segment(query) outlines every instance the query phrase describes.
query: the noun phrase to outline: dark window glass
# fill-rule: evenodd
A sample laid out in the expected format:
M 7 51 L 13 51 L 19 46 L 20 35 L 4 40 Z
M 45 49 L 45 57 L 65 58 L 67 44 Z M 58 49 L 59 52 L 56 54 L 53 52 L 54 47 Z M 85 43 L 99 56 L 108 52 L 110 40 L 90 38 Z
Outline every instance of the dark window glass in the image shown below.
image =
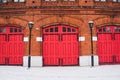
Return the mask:
M 120 28 L 118 28 L 118 29 L 120 33 Z
M 103 28 L 103 32 L 106 32 L 106 28 Z
M 14 32 L 17 32 L 17 28 L 14 28 Z
M 107 27 L 107 32 L 111 32 L 110 27 Z
M 102 32 L 102 29 L 99 29 L 99 32 Z
M 114 32 L 118 32 L 118 28 L 116 27 L 114 27 Z
M 55 32 L 58 32 L 58 27 L 55 27 Z
M 113 2 L 120 2 L 120 0 L 113 0 Z
M 6 28 L 0 28 L 0 32 L 6 32 Z
M 49 29 L 46 29 L 45 32 L 49 32 Z
M 0 2 L 5 3 L 8 1 L 6 0 L 0 0 Z
M 13 28 L 10 28 L 10 32 L 13 32 Z
M 53 28 L 50 28 L 50 32 L 53 32 Z
M 69 28 L 67 28 L 67 32 L 71 32 L 71 29 Z
M 66 27 L 63 27 L 63 32 L 66 32 Z
M 22 30 L 20 29 L 18 29 L 18 32 L 22 32 Z
M 76 31 L 73 27 L 72 32 L 76 32 Z

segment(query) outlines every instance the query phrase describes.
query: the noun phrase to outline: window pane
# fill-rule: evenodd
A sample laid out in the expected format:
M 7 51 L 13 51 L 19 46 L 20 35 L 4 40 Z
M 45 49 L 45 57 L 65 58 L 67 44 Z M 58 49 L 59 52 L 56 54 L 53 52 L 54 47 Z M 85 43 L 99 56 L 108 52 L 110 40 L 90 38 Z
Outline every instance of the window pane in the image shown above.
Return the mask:
M 14 0 L 14 2 L 25 2 L 25 0 Z
M 71 29 L 69 28 L 67 28 L 67 32 L 71 32 Z
M 49 29 L 46 29 L 45 32 L 49 32 Z
M 76 1 L 74 0 L 63 0 L 66 1 Z
M 107 32 L 111 32 L 110 27 L 107 27 Z
M 0 32 L 6 32 L 6 28 L 0 28 Z
M 5 3 L 8 1 L 6 0 L 0 0 L 0 2 Z
M 25 0 L 18 0 L 21 2 L 25 2 Z
M 53 1 L 57 1 L 55 0 L 50 0 Z
M 20 0 L 14 0 L 14 2 L 18 2 Z
M 96 1 L 105 2 L 107 0 L 94 0 Z
M 106 28 L 103 28 L 103 32 L 106 32 Z
M 67 1 L 69 0 L 65 0 L 63 1 Z
M 53 32 L 53 28 L 50 28 L 50 32 Z
M 94 1 L 98 1 L 100 0 L 96 0 Z
M 71 1 L 76 1 L 74 0 L 68 0 Z
M 44 0 L 47 1 L 51 1 L 49 0 Z
M 113 0 L 113 2 L 117 2 L 117 0 Z
M 107 0 L 100 0 L 104 2 Z
M 102 29 L 99 29 L 99 32 L 102 32 Z
M 14 32 L 17 32 L 17 28 L 14 28 Z
M 13 28 L 10 28 L 10 32 L 13 32 Z
M 18 29 L 18 32 L 22 32 L 22 30 L 20 29 Z
M 76 31 L 73 27 L 72 32 L 76 32 Z
M 55 32 L 58 32 L 58 27 L 55 27 Z
M 46 1 L 58 1 L 56 0 L 43 0 Z
M 114 32 L 117 32 L 118 31 L 117 27 L 114 27 Z
M 63 32 L 66 32 L 66 27 L 63 27 Z

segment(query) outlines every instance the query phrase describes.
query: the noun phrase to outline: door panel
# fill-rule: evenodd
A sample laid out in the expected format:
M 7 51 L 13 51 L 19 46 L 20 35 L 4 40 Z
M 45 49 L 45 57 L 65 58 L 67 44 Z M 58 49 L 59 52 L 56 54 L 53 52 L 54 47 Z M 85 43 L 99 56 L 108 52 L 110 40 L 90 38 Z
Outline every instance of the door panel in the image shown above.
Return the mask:
M 9 51 L 9 64 L 18 64 L 22 65 L 23 61 L 23 35 L 9 35 L 9 44 L 8 42 L 9 47 L 8 45 Z
M 59 44 L 58 40 L 59 42 L 59 37 L 58 36 L 60 35 L 44 35 L 43 49 L 43 55 L 44 61 L 44 65 L 59 65 L 59 60 L 58 62 L 59 54 Z
M 120 63 L 120 34 L 115 34 L 115 42 L 114 40 L 115 44 L 114 52 L 115 54 L 114 53 L 115 58 L 115 61 L 116 63 Z
M 6 62 L 7 51 L 7 47 L 6 36 L 5 34 L 0 34 L 0 64 L 5 64 Z
M 79 58 L 78 53 L 78 46 L 77 35 L 71 34 L 67 35 L 69 34 L 65 35 L 62 35 L 62 39 L 61 43 L 62 49 L 61 48 L 62 52 L 61 55 L 62 53 L 61 57 L 63 61 L 62 60 L 64 66 L 65 65 L 78 65 L 78 56 Z
M 103 63 L 103 64 L 106 63 L 112 63 L 113 47 L 113 44 L 111 36 L 111 34 L 98 34 L 98 48 L 99 60 L 100 64 Z

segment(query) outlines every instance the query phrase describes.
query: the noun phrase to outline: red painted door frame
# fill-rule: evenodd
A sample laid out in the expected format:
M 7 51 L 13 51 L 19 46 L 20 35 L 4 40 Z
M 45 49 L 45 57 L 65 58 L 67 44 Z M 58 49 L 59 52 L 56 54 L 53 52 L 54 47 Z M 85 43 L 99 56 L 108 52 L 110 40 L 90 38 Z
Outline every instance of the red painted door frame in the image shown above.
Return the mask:
M 43 65 L 46 66 L 58 66 L 73 65 L 79 65 L 79 61 L 78 58 L 79 60 L 78 47 L 78 29 L 74 27 L 70 26 L 62 25 L 57 25 L 53 26 L 49 26 L 43 29 Z

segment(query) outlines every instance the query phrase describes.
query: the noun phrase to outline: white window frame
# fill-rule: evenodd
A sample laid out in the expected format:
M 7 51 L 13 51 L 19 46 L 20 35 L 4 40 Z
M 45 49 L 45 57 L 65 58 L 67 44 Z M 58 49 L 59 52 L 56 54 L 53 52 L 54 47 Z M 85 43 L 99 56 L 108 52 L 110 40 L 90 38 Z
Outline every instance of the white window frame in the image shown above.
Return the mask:
M 54 2 L 58 0 L 43 0 L 47 2 L 49 1 Z
M 68 1 L 75 2 L 77 0 L 62 0 L 64 1 Z
M 0 0 L 0 3 L 7 3 L 7 0 Z
M 120 0 L 113 0 L 113 2 L 120 2 Z
M 25 2 L 25 0 L 13 0 L 13 2 Z
M 95 0 L 95 2 L 106 2 L 108 0 Z

